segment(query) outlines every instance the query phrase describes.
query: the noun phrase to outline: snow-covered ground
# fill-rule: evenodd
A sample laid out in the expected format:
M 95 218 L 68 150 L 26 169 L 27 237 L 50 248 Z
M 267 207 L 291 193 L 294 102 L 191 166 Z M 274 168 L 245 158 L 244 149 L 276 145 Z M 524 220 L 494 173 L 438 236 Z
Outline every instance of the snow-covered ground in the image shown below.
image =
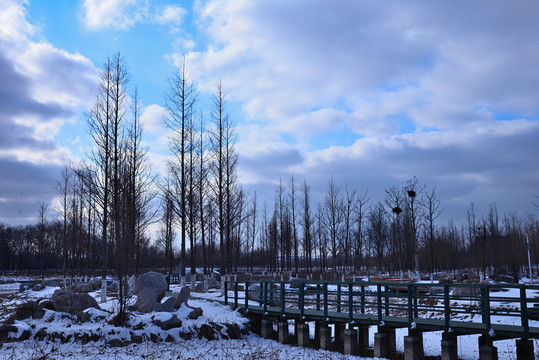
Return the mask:
M 85 344 L 75 341 L 67 342 L 30 340 L 0 344 L 0 359 L 165 359 L 331 359 L 361 359 L 360 357 L 348 356 L 333 352 L 303 348 L 292 345 L 283 345 L 275 341 L 263 339 L 253 334 L 245 335 L 240 339 L 229 340 L 221 339 L 215 340 L 197 339 L 185 340 L 178 336 L 178 332 L 198 327 L 203 324 L 216 323 L 245 325 L 246 321 L 238 312 L 211 300 L 223 300 L 220 290 L 213 290 L 207 293 L 193 293 L 188 305 L 203 308 L 203 315 L 194 321 L 185 318 L 189 310 L 182 307 L 175 313 L 183 322 L 182 327 L 173 331 L 173 342 L 154 342 L 147 340 L 121 347 L 110 347 L 110 338 L 116 336 L 128 336 L 104 321 L 98 322 L 99 317 L 110 317 L 118 306 L 117 301 L 111 297 L 107 297 L 107 302 L 100 305 L 103 310 L 91 310 L 93 321 L 86 323 L 79 323 L 71 317 L 58 316 L 47 312 L 43 319 L 34 319 L 18 321 L 16 325 L 26 328 L 34 334 L 42 327 L 47 327 L 48 331 L 56 331 L 71 334 L 83 331 L 94 331 L 103 335 L 110 334 L 114 328 L 113 334 Z M 0 284 L 0 323 L 3 323 L 18 304 L 31 300 L 51 297 L 57 287 L 47 287 L 43 290 L 18 292 L 19 283 Z M 153 314 L 133 314 L 131 321 L 132 326 L 131 333 L 143 334 L 153 332 L 161 332 L 162 340 L 168 334 L 152 324 L 152 319 L 167 320 L 171 313 L 155 313 Z M 478 336 L 458 336 L 458 354 L 463 359 L 478 359 Z M 441 331 L 424 333 L 424 344 L 425 354 L 431 356 L 440 356 Z M 500 359 L 512 360 L 516 358 L 515 340 L 495 341 Z M 403 352 L 403 337 L 408 334 L 406 329 L 398 329 L 396 333 L 397 350 Z M 373 346 L 376 327 L 370 327 L 370 345 Z M 505 323 L 505 317 L 493 317 L 493 322 Z M 100 300 L 100 291 L 89 294 Z M 171 286 L 171 291 L 179 293 L 179 286 Z M 132 330 L 140 323 L 146 324 L 143 328 Z M 535 341 L 535 348 L 538 355 L 539 342 Z M 291 323 L 290 332 L 294 331 Z

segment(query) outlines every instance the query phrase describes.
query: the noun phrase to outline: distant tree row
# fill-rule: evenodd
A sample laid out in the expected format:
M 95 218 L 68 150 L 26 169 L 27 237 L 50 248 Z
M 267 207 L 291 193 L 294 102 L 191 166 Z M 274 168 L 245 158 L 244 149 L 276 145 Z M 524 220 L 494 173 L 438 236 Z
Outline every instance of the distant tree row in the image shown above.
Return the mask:
M 57 182 L 58 203 L 54 205 L 54 214 L 47 215 L 47 204 L 40 203 L 38 223 L 24 227 L 0 225 L 0 270 L 58 270 L 75 275 L 94 273 L 99 269 L 104 280 L 112 269 L 122 283 L 126 275 L 137 274 L 148 268 L 161 268 L 171 272 L 201 269 L 207 274 L 218 268 L 222 273 L 231 273 L 241 268 L 249 271 L 264 270 L 274 273 L 293 272 L 312 272 L 390 274 L 397 275 L 427 273 L 473 268 L 484 274 L 518 274 L 527 262 L 525 234 L 529 236 L 534 264 L 539 258 L 539 221 L 533 213 L 521 219 L 514 214 L 500 216 L 494 203 L 486 215 L 476 215 L 473 203 L 467 211 L 467 221 L 459 227 L 451 221 L 443 224 L 438 221 L 443 210 L 435 188 L 427 188 L 414 177 L 401 187 L 394 186 L 386 190 L 382 201 L 371 201 L 368 192 L 340 186 L 331 178 L 321 202 L 314 203 L 308 178 L 300 182 L 293 176 L 285 183 L 279 181 L 272 204 L 260 204 L 256 193 L 248 194 L 241 186 L 237 172 L 238 156 L 235 150 L 234 123 L 227 113 L 226 92 L 221 82 L 217 83 L 209 109 L 202 108 L 196 87 L 184 63 L 171 80 L 165 93 L 167 114 L 163 120 L 169 130 L 169 148 L 168 175 L 160 180 L 151 173 L 140 120 L 143 106 L 136 89 L 130 87 L 126 63 L 119 53 L 106 60 L 101 72 L 98 92 L 94 103 L 87 113 L 88 126 L 93 142 L 85 162 L 65 167 Z M 149 233 L 150 228 L 158 228 L 157 233 Z

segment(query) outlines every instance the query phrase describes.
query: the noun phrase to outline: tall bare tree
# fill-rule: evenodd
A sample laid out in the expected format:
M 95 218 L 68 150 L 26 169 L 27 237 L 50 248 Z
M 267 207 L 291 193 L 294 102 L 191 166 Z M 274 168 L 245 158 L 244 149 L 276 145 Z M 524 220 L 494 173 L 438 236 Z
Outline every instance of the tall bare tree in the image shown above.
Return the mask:
M 190 77 L 184 60 L 179 72 L 169 81 L 169 90 L 166 95 L 166 99 L 168 114 L 165 123 L 172 130 L 172 134 L 169 140 L 169 146 L 174 156 L 174 160 L 169 163 L 170 171 L 174 178 L 176 187 L 176 207 L 180 221 L 181 247 L 180 260 L 181 264 L 181 275 L 185 277 L 186 257 L 186 236 L 188 224 L 188 216 L 186 207 L 187 203 L 188 181 L 188 155 L 190 150 L 189 137 L 188 138 L 190 124 L 193 114 L 198 95 L 194 84 Z

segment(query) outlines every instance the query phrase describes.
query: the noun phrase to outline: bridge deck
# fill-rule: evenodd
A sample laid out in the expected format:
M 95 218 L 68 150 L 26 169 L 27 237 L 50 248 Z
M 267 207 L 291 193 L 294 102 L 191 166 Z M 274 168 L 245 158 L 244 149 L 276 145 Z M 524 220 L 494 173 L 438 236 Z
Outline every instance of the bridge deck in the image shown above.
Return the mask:
M 535 304 L 539 304 L 539 286 L 466 284 L 434 284 L 356 283 L 314 282 L 282 282 L 264 281 L 255 283 L 243 282 L 225 282 L 226 291 L 225 302 L 236 308 L 240 308 L 269 317 L 300 319 L 306 321 L 324 321 L 330 323 L 348 323 L 352 326 L 367 325 L 385 325 L 391 327 L 407 327 L 425 331 L 450 331 L 457 335 L 484 333 L 492 338 L 539 338 L 539 322 L 535 320 L 538 313 Z

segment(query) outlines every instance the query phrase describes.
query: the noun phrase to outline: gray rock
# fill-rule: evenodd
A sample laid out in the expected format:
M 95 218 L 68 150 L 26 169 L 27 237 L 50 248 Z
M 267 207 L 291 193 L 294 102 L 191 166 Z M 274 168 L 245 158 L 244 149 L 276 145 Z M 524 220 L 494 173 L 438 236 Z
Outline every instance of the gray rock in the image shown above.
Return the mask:
M 33 285 L 34 284 L 22 283 L 21 283 L 19 287 L 19 292 L 21 292 L 32 289 Z
M 5 325 L 0 325 L 0 342 L 2 343 L 6 342 L 10 340 L 10 333 L 16 333 L 18 332 L 18 328 L 16 327 L 17 326 L 4 324 Z
M 195 320 L 204 313 L 200 307 L 195 307 L 197 308 L 192 308 L 193 310 L 189 313 L 188 318 L 194 320 Z
M 173 328 L 178 328 L 182 326 L 182 322 L 174 313 L 168 321 L 153 320 L 152 323 L 158 326 L 163 330 L 169 330 Z
M 207 279 L 208 283 L 208 287 L 210 288 L 214 288 L 215 289 L 219 287 L 219 284 L 217 280 L 213 277 L 208 277 Z
M 73 285 L 72 290 L 77 293 L 88 293 L 94 291 L 94 285 L 91 283 L 78 283 L 80 284 Z
M 475 296 L 479 295 L 480 291 L 480 289 L 476 287 L 454 287 L 452 288 L 453 292 L 453 296 Z
M 71 290 L 56 290 L 52 296 L 52 300 L 54 307 L 56 311 L 65 312 L 73 315 L 80 316 L 83 311 L 84 310 L 91 307 L 98 309 L 100 308 L 96 300 L 91 296 L 85 293 L 76 293 Z
M 137 294 L 137 301 L 134 306 L 136 310 L 146 313 L 154 311 L 155 307 L 159 307 L 161 299 L 162 299 L 167 289 L 167 284 L 164 275 L 156 272 L 149 272 L 139 276 L 135 283 L 134 294 Z
M 40 291 L 46 288 L 45 287 L 43 284 L 38 283 L 38 284 L 33 285 L 32 290 L 33 291 Z
M 186 304 L 187 306 L 187 302 L 189 298 L 190 294 L 191 291 L 189 287 L 185 286 L 180 290 L 180 292 L 176 298 L 174 306 L 176 308 L 180 308 L 182 304 Z
M 173 296 L 167 299 L 164 303 L 156 303 L 154 307 L 154 311 L 163 312 L 170 312 L 174 311 L 175 301 L 176 303 L 176 298 L 177 297 Z

